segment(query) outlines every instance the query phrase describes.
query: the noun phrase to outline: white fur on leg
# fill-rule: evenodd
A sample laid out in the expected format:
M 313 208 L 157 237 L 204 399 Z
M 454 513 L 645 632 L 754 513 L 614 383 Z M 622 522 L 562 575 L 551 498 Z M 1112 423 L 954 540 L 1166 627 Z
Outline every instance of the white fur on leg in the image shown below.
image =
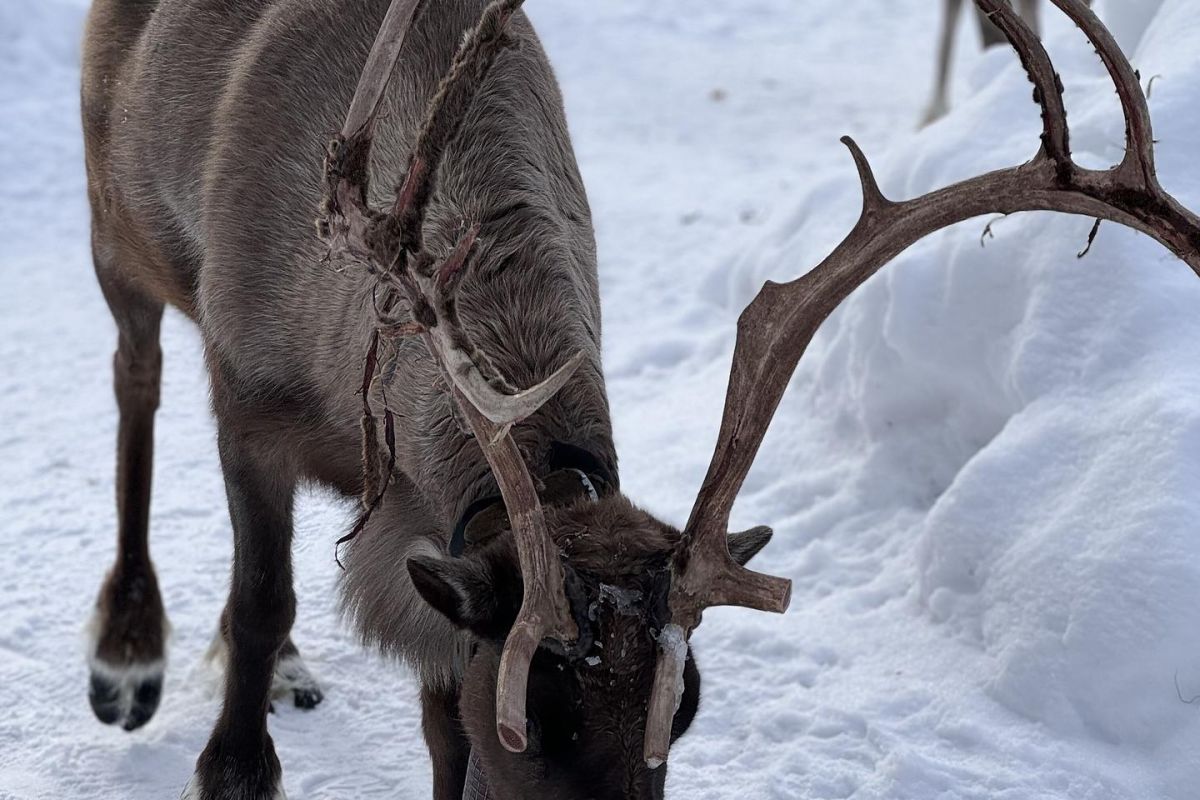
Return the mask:
M 304 692 L 320 695 L 322 690 L 299 654 L 293 653 L 277 660 L 273 674 L 271 692 L 272 699 L 281 699 L 297 692 Z M 229 655 L 227 643 L 219 628 L 205 655 L 205 660 L 209 668 L 217 680 L 216 691 L 222 691 L 224 678 L 229 666 Z
M 203 663 L 205 669 L 202 674 L 206 673 L 204 683 L 215 698 L 223 695 L 224 678 L 228 668 L 229 660 L 228 646 L 219 626 L 204 656 Z
M 299 654 L 291 654 L 278 660 L 273 674 L 272 691 L 272 697 L 280 698 L 297 691 L 320 692 L 319 685 L 308 669 Z
M 201 800 L 198 776 L 194 774 L 192 775 L 180 796 L 180 800 Z
M 88 666 L 90 671 L 103 677 L 113 683 L 125 687 L 138 685 L 150 679 L 162 676 L 165 671 L 165 659 L 159 659 L 149 663 L 118 666 L 112 665 L 93 656 L 88 659 Z

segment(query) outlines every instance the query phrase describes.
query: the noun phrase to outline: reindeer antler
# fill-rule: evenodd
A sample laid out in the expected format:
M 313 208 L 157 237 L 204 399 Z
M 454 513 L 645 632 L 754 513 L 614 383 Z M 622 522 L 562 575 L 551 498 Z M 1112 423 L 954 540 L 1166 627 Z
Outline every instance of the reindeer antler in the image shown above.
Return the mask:
M 859 285 L 908 247 L 932 232 L 982 214 L 1050 210 L 1111 220 L 1149 234 L 1200 274 L 1200 219 L 1163 190 L 1156 178 L 1151 123 L 1147 103 L 1135 72 L 1106 28 L 1081 0 L 1052 0 L 1091 40 L 1114 81 L 1126 119 L 1126 152 L 1120 164 L 1109 170 L 1087 170 L 1072 160 L 1061 86 L 1049 56 L 1031 29 L 1001 0 L 975 0 L 1012 42 L 1034 86 L 1043 121 L 1042 146 L 1030 163 L 979 176 L 908 201 L 890 201 L 881 193 L 865 156 L 850 137 L 843 138 L 858 168 L 863 197 L 862 217 L 844 241 L 813 270 L 786 285 L 768 282 L 739 318 L 736 345 L 718 443 L 671 566 L 670 621 L 660 637 L 660 652 L 649 709 L 644 751 L 649 766 L 660 766 L 668 755 L 672 722 L 679 703 L 686 640 L 707 606 L 732 605 L 781 612 L 789 605 L 790 581 L 748 571 L 732 562 L 725 544 L 730 511 L 799 359 L 821 323 Z
M 423 222 L 442 158 L 458 132 L 477 91 L 505 43 L 505 27 L 524 0 L 495 0 L 486 7 L 477 26 L 468 34 L 428 108 L 395 203 L 385 214 L 368 206 L 368 170 L 374 127 L 380 104 L 420 0 L 393 0 L 363 71 L 343 129 L 329 144 L 326 162 L 326 188 L 318 230 L 332 250 L 366 260 L 385 286 L 408 301 L 415 324 L 405 328 L 420 334 L 442 370 L 456 402 L 478 441 L 497 481 L 510 518 L 524 582 L 523 605 L 503 650 L 497 686 L 497 730 L 504 747 L 517 753 L 526 749 L 526 691 L 530 662 L 543 638 L 554 637 L 568 644 L 579 635 L 566 598 L 560 552 L 550 536 L 532 478 L 508 428 L 534 413 L 566 383 L 584 359 L 582 353 L 575 354 L 541 384 L 516 392 L 471 342 L 459 319 L 453 298 L 474 247 L 479 227 L 471 227 L 441 265 L 423 249 Z

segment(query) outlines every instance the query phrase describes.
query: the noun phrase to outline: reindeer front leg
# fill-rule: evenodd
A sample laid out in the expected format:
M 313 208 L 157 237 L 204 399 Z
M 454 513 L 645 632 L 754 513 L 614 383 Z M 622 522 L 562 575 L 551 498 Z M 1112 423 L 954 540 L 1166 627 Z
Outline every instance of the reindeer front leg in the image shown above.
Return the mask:
M 470 746 L 460 720 L 458 706 L 460 698 L 460 687 L 423 686 L 421 693 L 422 715 L 422 727 L 433 765 L 434 800 L 463 800 Z
M 283 795 L 280 766 L 266 725 L 275 661 L 294 620 L 295 608 L 291 563 L 292 511 L 296 478 L 288 458 L 277 450 L 278 437 L 267 436 L 258 425 L 247 424 L 245 410 L 222 407 L 220 382 L 214 377 L 219 429 L 219 446 L 234 534 L 234 559 L 230 595 L 227 606 L 229 655 L 223 710 L 208 743 L 197 764 L 197 771 L 183 796 L 186 800 L 279 800 Z

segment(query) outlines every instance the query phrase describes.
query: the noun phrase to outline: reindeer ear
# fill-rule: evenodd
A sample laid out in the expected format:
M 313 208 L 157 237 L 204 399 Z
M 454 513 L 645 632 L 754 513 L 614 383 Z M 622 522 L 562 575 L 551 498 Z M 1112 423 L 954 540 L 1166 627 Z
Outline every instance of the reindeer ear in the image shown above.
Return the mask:
M 728 534 L 728 549 L 733 560 L 743 567 L 766 546 L 773 536 L 773 530 L 766 526 L 760 526 L 741 532 Z
M 458 627 L 477 632 L 490 627 L 495 615 L 495 598 L 486 568 L 477 561 L 467 558 L 452 559 L 427 556 L 415 556 L 407 560 L 407 568 L 415 589 L 428 604 Z

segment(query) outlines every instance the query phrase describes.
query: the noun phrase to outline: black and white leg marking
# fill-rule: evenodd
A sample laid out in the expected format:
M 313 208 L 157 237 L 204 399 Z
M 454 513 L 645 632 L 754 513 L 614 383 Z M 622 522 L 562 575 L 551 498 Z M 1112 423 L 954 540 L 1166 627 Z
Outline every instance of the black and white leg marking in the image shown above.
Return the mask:
M 277 656 L 272 678 L 271 693 L 272 701 L 290 698 L 296 707 L 305 710 L 313 709 L 323 701 L 324 695 L 319 683 L 308 668 L 289 636 Z M 229 661 L 228 646 L 223 631 L 219 628 L 205 656 L 209 669 L 215 673 L 223 684 Z
M 161 700 L 166 664 L 166 656 L 127 663 L 114 663 L 99 656 L 99 645 L 104 623 L 101 613 L 97 610 L 87 628 L 87 661 L 89 673 L 88 700 L 97 719 L 108 725 L 118 725 L 126 731 L 133 731 L 143 726 L 153 717 Z M 169 638 L 170 626 L 163 618 L 161 639 L 164 643 Z
M 95 238 L 93 252 L 97 277 L 118 329 L 118 344 L 113 360 L 114 391 L 119 412 L 116 473 L 117 547 L 115 562 L 101 586 L 94 615 L 88 627 L 89 700 L 96 717 L 104 723 L 119 725 L 129 732 L 142 726 L 153 716 L 161 698 L 168 628 L 148 543 L 155 414 L 159 401 L 162 356 L 158 338 L 164 304 L 147 296 L 126 280 L 110 246 Z
M 308 710 L 315 708 L 324 698 L 323 692 L 302 658 L 290 637 L 284 644 L 277 657 L 271 689 L 273 699 L 282 699 L 290 696 L 296 708 Z

